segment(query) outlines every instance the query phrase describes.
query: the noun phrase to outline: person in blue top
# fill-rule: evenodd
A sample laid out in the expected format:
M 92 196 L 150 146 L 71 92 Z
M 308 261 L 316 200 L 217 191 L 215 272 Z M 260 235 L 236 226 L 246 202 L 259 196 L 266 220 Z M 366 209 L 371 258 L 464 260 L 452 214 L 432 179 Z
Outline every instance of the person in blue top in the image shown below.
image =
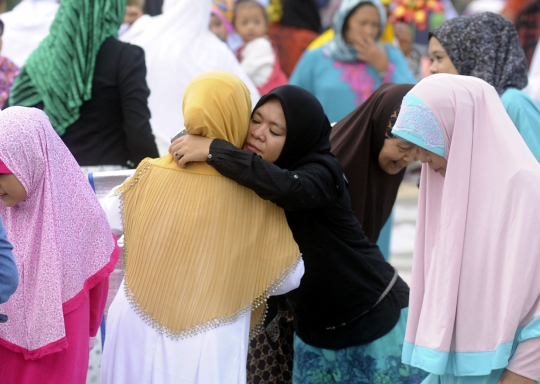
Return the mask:
M 18 286 L 19 280 L 18 272 L 12 251 L 13 247 L 7 238 L 5 228 L 0 218 L 0 304 L 7 302 L 10 297 L 16 290 Z M 0 313 L 0 323 L 4 322 L 8 320 L 6 315 Z
M 321 103 L 331 123 L 337 122 L 346 116 L 365 101 L 382 83 L 408 83 L 415 84 L 416 80 L 408 66 L 405 58 L 399 49 L 389 44 L 380 44 L 379 40 L 386 24 L 386 12 L 379 0 L 344 0 L 334 18 L 333 27 L 336 33 L 333 39 L 319 48 L 305 52 L 296 66 L 289 80 L 289 84 L 298 85 L 312 93 Z
M 429 43 L 430 70 L 431 74 L 440 73 L 447 73 L 478 77 L 493 86 L 499 94 L 503 105 L 511 119 L 536 159 L 540 162 L 540 109 L 533 99 L 520 90 L 526 86 L 528 81 L 527 60 L 513 23 L 508 19 L 500 15 L 488 12 L 484 12 L 476 15 L 464 16 L 449 20 L 433 31 Z

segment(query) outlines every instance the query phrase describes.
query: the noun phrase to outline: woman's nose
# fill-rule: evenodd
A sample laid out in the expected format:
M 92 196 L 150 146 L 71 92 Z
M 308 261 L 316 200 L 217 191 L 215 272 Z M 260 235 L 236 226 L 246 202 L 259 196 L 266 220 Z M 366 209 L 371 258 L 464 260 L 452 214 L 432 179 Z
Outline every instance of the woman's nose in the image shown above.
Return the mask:
M 438 67 L 435 61 L 433 61 L 430 66 L 429 69 L 430 74 L 437 74 L 438 72 Z
M 411 161 L 415 160 L 416 155 L 417 151 L 416 148 L 415 148 L 406 152 L 403 158 L 404 161 L 408 163 L 413 162 Z
M 261 127 L 258 128 L 252 131 L 252 133 L 253 137 L 261 141 L 265 141 L 265 137 L 263 128 Z

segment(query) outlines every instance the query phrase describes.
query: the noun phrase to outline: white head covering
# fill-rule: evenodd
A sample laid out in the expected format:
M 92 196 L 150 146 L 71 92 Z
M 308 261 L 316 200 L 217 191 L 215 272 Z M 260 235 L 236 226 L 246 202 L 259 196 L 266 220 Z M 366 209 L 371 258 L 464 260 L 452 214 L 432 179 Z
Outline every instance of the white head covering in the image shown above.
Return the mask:
M 59 5 L 57 0 L 22 0 L 12 11 L 1 14 L 0 18 L 5 24 L 4 29 L 2 51 L 2 55 L 12 60 L 17 66 L 22 67 L 28 57 L 46 36 L 48 36 L 50 26 L 56 15 Z
M 540 41 L 536 47 L 534 53 L 529 70 L 528 75 L 528 86 L 522 90 L 533 98 L 536 102 L 536 103 L 540 105 L 540 45 Z
M 147 82 L 150 89 L 149 106 L 152 116 L 151 122 L 158 144 L 161 142 L 161 152 L 165 143 L 169 143 L 172 136 L 183 128 L 182 102 L 186 86 L 196 76 L 210 70 L 220 69 L 234 73 L 245 83 L 250 91 L 253 105 L 258 101 L 259 95 L 256 88 L 241 67 L 231 50 L 213 34 L 209 30 L 210 10 L 211 0 L 186 1 L 180 0 L 165 0 L 163 7 L 163 14 L 154 17 L 144 16 L 135 22 L 131 28 L 120 39 L 140 46 L 145 50 L 147 70 Z

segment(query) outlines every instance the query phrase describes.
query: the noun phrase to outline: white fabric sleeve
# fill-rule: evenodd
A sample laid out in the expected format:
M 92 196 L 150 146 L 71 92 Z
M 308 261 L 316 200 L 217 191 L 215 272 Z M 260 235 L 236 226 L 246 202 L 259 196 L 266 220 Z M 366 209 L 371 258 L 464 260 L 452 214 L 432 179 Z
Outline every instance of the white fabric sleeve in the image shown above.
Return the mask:
M 298 264 L 295 270 L 291 274 L 281 285 L 277 290 L 272 293 L 271 296 L 275 296 L 284 294 L 295 289 L 299 287 L 301 279 L 304 274 L 305 270 L 303 259 L 301 259 Z
M 121 186 L 117 186 L 110 191 L 108 195 L 100 199 L 100 203 L 107 217 L 107 219 L 113 233 L 119 238 L 123 235 L 124 230 L 123 225 L 123 219 L 122 221 L 120 198 L 114 195 L 114 191 Z
M 522 91 L 526 93 L 533 98 L 536 103 L 540 105 L 540 40 L 536 47 L 534 52 L 529 70 L 528 77 L 528 84 Z
M 261 37 L 247 43 L 241 53 L 241 66 L 251 79 L 255 85 L 259 87 L 266 84 L 272 74 L 276 58 L 271 44 L 269 40 L 263 37 Z
M 519 344 L 506 369 L 517 374 L 536 381 L 540 381 L 540 337 L 529 339 L 520 343 Z

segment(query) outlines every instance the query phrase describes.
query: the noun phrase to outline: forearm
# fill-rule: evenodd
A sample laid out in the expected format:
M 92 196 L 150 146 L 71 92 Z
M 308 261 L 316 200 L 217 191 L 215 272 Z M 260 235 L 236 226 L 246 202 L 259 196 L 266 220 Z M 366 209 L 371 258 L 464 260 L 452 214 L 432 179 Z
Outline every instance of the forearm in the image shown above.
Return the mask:
M 333 193 L 331 174 L 326 177 L 316 170 L 312 172 L 306 171 L 290 171 L 279 167 L 263 159 L 255 153 L 239 149 L 227 142 L 220 140 L 214 140 L 210 147 L 210 154 L 207 163 L 213 166 L 223 175 L 252 190 L 262 198 L 273 202 L 287 210 L 309 209 L 325 205 L 334 198 Z
M 18 271 L 12 251 L 12 246 L 7 239 L 5 231 L 0 221 L 0 303 L 4 303 L 8 301 L 9 297 L 16 291 L 19 281 Z
M 507 370 L 529 379 L 536 381 L 540 381 L 540 338 L 534 338 L 521 342 L 518 346 L 507 367 Z

